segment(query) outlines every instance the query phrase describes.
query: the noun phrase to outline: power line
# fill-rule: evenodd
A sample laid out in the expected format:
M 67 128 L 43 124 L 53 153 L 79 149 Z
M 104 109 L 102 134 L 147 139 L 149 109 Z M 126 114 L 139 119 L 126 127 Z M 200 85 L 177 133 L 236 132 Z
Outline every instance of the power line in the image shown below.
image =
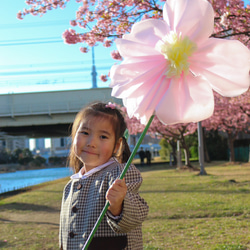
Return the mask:
M 53 37 L 49 38 L 36 38 L 28 39 L 10 40 L 0 41 L 0 46 L 11 46 L 28 45 L 37 44 L 54 43 L 62 43 L 63 41 L 63 39 L 58 37 Z
M 90 62 L 91 64 L 91 59 L 86 60 L 85 58 L 83 61 L 75 61 L 57 62 L 40 63 L 26 64 L 20 64 L 2 65 L 0 71 L 4 69 L 9 69 L 14 70 L 12 69 L 17 69 L 21 70 L 29 68 L 33 68 L 42 67 L 40 68 L 49 67 L 63 67 L 63 66 L 67 67 L 77 65 L 75 66 L 83 65 L 85 64 L 89 66 Z
M 67 25 L 67 23 L 70 27 L 69 20 L 64 19 L 66 20 L 49 21 L 37 22 L 31 22 L 27 23 L 20 21 L 20 23 L 19 24 L 15 23 L 0 24 L 0 30 L 9 29 L 7 30 L 12 29 L 28 28 L 39 27 L 45 27 L 50 26 L 50 28 L 52 24 L 54 26 Z
M 46 74 L 52 74 L 65 73 L 63 74 L 71 73 L 75 73 L 77 72 L 82 73 L 88 71 L 90 71 L 90 68 L 84 67 L 79 67 L 71 69 L 66 68 L 56 69 L 37 70 L 15 71 L 5 72 L 1 72 L 1 77 L 6 76 L 16 76 L 29 75 Z M 99 69 L 97 70 L 104 70 L 109 69 L 109 66 L 102 66 L 97 68 Z

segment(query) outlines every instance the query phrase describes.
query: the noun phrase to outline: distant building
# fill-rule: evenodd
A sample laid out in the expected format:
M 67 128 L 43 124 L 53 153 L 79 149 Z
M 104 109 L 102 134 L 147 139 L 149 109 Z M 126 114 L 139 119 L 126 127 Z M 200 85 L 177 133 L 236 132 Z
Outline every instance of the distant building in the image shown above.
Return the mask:
M 13 151 L 19 148 L 20 149 L 29 148 L 29 139 L 25 136 L 12 136 L 4 134 L 1 134 L 0 137 L 0 150 L 7 150 L 12 152 Z
M 43 150 L 45 147 L 45 139 L 43 138 L 36 138 L 35 141 L 35 145 L 34 146 L 36 150 Z
M 60 156 L 67 157 L 69 155 L 69 151 L 71 144 L 71 139 L 68 137 L 63 137 L 59 138 L 51 138 L 51 146 L 50 151 L 52 156 Z

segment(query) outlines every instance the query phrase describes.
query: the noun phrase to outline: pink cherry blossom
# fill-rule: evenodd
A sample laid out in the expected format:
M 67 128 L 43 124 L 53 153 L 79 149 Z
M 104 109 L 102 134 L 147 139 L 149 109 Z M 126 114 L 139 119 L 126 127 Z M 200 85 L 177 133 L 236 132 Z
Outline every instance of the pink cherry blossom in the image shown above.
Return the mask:
M 79 38 L 76 34 L 76 31 L 72 29 L 68 29 L 70 30 L 66 30 L 63 34 L 62 36 L 64 39 L 65 43 L 75 44 L 79 42 Z
M 77 26 L 77 22 L 75 20 L 71 20 L 70 23 L 71 26 Z
M 117 49 L 124 60 L 120 65 L 114 65 L 111 69 L 110 75 L 111 79 L 112 95 L 118 98 L 122 98 L 130 117 L 135 116 L 145 124 L 154 112 L 162 123 L 166 124 L 187 123 L 201 121 L 211 116 L 214 109 L 214 103 L 213 90 L 224 96 L 233 96 L 240 95 L 248 89 L 249 85 L 250 52 L 240 41 L 214 38 L 210 37 L 213 32 L 214 24 L 214 12 L 210 3 L 205 0 L 168 0 L 163 7 L 163 20 L 155 19 L 146 19 L 133 25 L 130 34 L 124 35 L 122 39 L 116 39 Z
M 100 79 L 101 81 L 105 82 L 109 79 L 107 79 L 107 75 L 102 75 L 104 74 L 100 75 Z
M 17 18 L 21 20 L 23 19 L 23 15 L 21 11 L 20 10 L 17 14 Z
M 119 52 L 119 51 L 116 50 L 111 52 L 111 57 L 115 60 L 122 60 L 122 58 Z
M 80 51 L 83 53 L 86 53 L 90 50 L 86 47 L 80 47 Z
M 104 47 L 111 47 L 112 43 L 112 41 L 110 40 L 105 40 L 105 42 L 103 44 Z

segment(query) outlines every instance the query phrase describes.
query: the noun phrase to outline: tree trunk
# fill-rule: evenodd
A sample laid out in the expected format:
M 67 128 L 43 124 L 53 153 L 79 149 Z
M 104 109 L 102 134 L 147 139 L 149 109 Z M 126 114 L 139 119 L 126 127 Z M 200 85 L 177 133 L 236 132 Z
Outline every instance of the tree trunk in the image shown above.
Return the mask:
M 229 154 L 230 154 L 229 156 L 229 160 L 230 162 L 234 162 L 235 160 L 234 145 L 234 135 L 233 137 L 232 133 L 228 133 L 228 140 Z
M 169 142 L 172 148 L 173 162 L 172 163 L 174 166 L 177 165 L 177 161 L 176 148 L 176 142 L 173 140 L 172 140 Z
M 204 161 L 208 163 L 210 163 L 211 162 L 207 147 L 205 134 L 205 130 L 203 127 L 203 136 L 204 150 Z
M 184 149 L 185 161 L 185 165 L 188 165 L 188 160 L 187 151 L 188 150 Z
M 185 165 L 189 167 L 190 168 L 194 169 L 194 168 L 190 161 L 190 152 L 188 146 L 186 144 L 185 139 L 183 136 L 180 141 L 183 149 L 184 149 L 185 155 Z

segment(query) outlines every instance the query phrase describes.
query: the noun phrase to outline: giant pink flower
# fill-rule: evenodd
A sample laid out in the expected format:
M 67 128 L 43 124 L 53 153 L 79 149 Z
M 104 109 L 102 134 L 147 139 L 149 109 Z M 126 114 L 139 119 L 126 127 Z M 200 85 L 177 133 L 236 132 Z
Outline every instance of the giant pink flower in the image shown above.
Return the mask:
M 240 95 L 248 89 L 249 85 L 250 51 L 243 44 L 235 40 L 209 38 L 213 31 L 214 23 L 214 11 L 208 0 L 168 0 L 163 7 L 163 20 L 149 19 L 141 21 L 133 25 L 130 34 L 124 35 L 122 39 L 117 39 L 116 44 L 119 52 L 124 59 L 120 65 L 114 65 L 111 69 L 110 75 L 111 79 L 112 95 L 118 98 L 122 98 L 130 117 L 135 116 L 140 119 L 145 124 L 153 113 L 164 123 L 169 124 L 195 122 L 203 120 L 211 116 L 214 109 L 214 103 L 213 90 L 224 96 L 233 96 Z

